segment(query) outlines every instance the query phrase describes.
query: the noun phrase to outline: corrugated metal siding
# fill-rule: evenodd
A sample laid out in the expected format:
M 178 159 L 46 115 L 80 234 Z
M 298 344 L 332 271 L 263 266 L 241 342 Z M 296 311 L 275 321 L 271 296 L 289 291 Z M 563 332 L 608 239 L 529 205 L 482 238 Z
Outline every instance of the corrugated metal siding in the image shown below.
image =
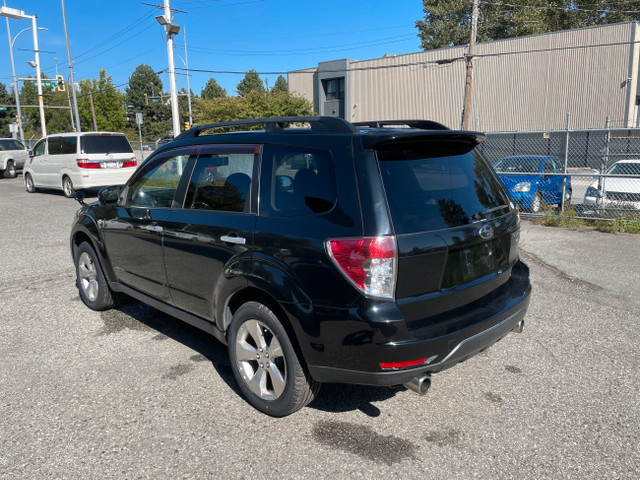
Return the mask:
M 288 82 L 289 92 L 294 95 L 299 96 L 304 98 L 313 104 L 314 102 L 314 84 L 313 86 L 314 77 L 313 73 L 317 72 L 317 68 L 310 68 L 308 69 L 300 70 L 288 73 Z
M 627 81 L 632 49 L 633 22 L 588 28 L 477 44 L 474 64 L 472 126 L 479 120 L 479 129 L 489 131 L 548 130 L 565 128 L 567 111 L 571 113 L 571 128 L 586 128 L 603 127 L 607 116 L 611 117 L 613 126 L 627 126 L 628 120 L 625 111 L 629 99 Z M 450 48 L 351 63 L 350 84 L 350 121 L 414 118 L 426 118 L 441 122 L 452 128 L 460 128 L 466 64 L 462 61 L 436 66 L 433 61 L 464 56 L 466 47 Z M 624 42 L 620 45 L 545 51 L 552 49 Z M 488 54 L 503 54 L 509 52 L 531 52 L 490 57 L 481 57 Z M 393 68 L 385 68 L 393 65 L 406 65 Z

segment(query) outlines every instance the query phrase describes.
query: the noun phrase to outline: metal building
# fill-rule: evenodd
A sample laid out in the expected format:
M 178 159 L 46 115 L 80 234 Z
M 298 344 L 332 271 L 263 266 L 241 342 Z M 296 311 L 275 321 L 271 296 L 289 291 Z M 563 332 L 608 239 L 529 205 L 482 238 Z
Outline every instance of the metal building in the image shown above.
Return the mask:
M 571 113 L 572 128 L 599 128 L 604 126 L 606 117 L 610 117 L 612 127 L 640 127 L 640 22 L 619 23 L 476 44 L 474 67 L 472 109 L 472 123 L 478 130 L 493 131 L 552 130 L 565 128 L 567 113 Z M 345 59 L 318 63 L 318 67 L 288 72 L 289 91 L 307 98 L 319 114 L 340 116 L 351 121 L 410 119 L 429 119 L 438 121 L 452 128 L 460 128 L 465 76 L 465 47 L 453 47 L 395 56 L 387 54 L 381 58 L 360 61 Z

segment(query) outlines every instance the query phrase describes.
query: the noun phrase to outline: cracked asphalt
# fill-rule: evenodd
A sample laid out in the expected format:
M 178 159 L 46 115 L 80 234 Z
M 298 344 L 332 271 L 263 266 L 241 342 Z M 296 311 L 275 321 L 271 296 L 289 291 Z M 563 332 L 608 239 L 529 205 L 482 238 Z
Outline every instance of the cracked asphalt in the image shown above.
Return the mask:
M 88 310 L 78 298 L 67 237 L 78 205 L 58 192 L 25 193 L 21 178 L 0 180 L 0 429 L 0 479 L 152 478 L 299 479 L 306 478 L 555 479 L 560 478 L 635 479 L 640 477 L 640 362 L 638 325 L 640 317 L 640 236 L 581 232 L 523 224 L 521 239 L 522 256 L 529 263 L 534 290 L 523 335 L 512 334 L 485 352 L 434 377 L 430 392 L 422 398 L 406 390 L 327 384 L 313 404 L 288 418 L 274 419 L 257 412 L 243 400 L 233 380 L 225 348 L 213 338 L 133 300 L 114 310 L 100 313 Z

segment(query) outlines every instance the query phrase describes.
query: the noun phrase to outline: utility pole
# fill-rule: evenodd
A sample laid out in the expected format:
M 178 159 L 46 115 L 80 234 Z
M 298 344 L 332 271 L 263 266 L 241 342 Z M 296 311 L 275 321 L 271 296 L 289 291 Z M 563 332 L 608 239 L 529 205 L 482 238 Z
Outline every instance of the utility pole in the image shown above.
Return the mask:
M 96 117 L 95 112 L 92 92 L 90 90 L 89 94 L 90 106 L 92 115 L 93 129 L 94 131 L 98 131 Z
M 174 138 L 180 134 L 180 126 L 175 71 L 173 36 L 179 32 L 179 26 L 172 23 L 170 0 L 164 0 L 164 13 L 167 48 L 168 61 L 170 85 L 173 132 Z
M 63 0 L 61 0 L 62 6 L 63 20 L 65 32 L 67 52 L 68 54 L 68 60 L 73 101 L 75 112 L 75 121 L 77 132 L 81 132 L 81 128 L 80 123 L 78 107 L 77 103 L 76 92 L 73 73 L 73 64 L 70 52 L 69 40 L 67 26 L 65 5 Z
M 31 16 L 33 35 L 33 39 L 35 55 L 37 81 L 38 99 L 42 133 L 42 137 L 45 137 L 47 135 L 46 130 L 46 121 L 44 111 L 42 84 L 38 44 L 37 33 L 36 14 Z
M 190 76 L 188 64 L 187 48 L 186 33 L 186 24 L 183 30 L 184 43 L 185 53 L 185 65 L 187 76 L 187 89 L 188 101 L 189 123 L 190 128 L 193 126 L 192 115 L 191 94 L 190 87 Z
M 464 94 L 464 103 L 462 115 L 462 130 L 469 130 L 471 127 L 471 105 L 472 91 L 473 69 L 473 58 L 475 47 L 477 33 L 478 11 L 478 0 L 473 0 L 472 11 L 470 36 L 468 50 L 466 57 L 466 74 Z

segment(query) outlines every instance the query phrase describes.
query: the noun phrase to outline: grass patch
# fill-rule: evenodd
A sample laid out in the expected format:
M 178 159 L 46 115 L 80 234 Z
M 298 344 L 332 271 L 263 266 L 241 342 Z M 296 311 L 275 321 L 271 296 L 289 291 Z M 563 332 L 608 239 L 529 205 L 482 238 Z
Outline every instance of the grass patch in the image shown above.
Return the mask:
M 611 220 L 586 219 L 580 217 L 574 208 L 568 208 L 564 212 L 558 213 L 551 209 L 547 209 L 543 210 L 544 216 L 532 218 L 532 223 L 540 225 L 559 227 L 587 231 L 592 231 L 594 230 L 609 233 L 623 233 L 640 234 L 640 212 L 630 212 L 623 216 L 618 212 L 611 212 L 611 217 L 617 217 Z M 606 216 L 606 212 L 602 213 Z

